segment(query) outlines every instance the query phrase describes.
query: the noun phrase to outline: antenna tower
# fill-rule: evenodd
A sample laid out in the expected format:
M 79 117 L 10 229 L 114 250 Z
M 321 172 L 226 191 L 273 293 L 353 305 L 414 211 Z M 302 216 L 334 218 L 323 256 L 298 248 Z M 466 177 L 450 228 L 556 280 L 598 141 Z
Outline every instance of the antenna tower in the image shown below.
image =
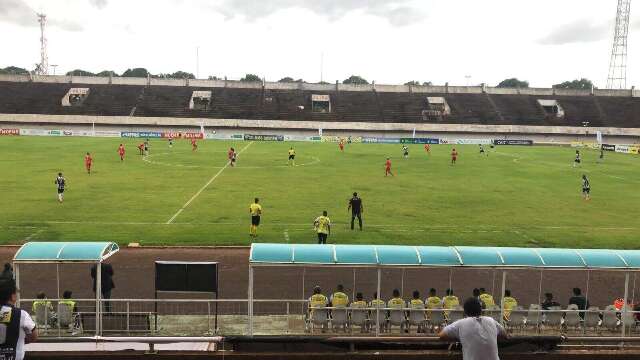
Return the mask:
M 42 13 L 37 13 L 38 21 L 40 24 L 41 36 L 40 40 L 41 46 L 41 51 L 40 49 L 41 56 L 40 63 L 36 67 L 36 74 L 41 75 L 48 75 L 48 71 L 49 65 L 48 66 L 47 44 L 47 40 L 45 36 L 46 15 Z
M 614 34 L 607 84 L 607 89 L 626 89 L 627 61 L 627 43 L 630 12 L 630 4 L 631 0 L 618 0 L 617 7 L 617 11 Z

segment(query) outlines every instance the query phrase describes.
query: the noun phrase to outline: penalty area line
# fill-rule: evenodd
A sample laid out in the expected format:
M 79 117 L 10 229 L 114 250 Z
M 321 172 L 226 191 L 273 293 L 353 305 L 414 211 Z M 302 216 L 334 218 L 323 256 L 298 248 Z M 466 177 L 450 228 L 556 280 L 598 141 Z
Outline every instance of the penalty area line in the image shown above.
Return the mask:
M 228 162 L 203 186 L 183 205 L 165 224 L 171 224 L 190 204 L 219 176 L 223 173 L 224 170 L 230 166 L 230 162 Z M 240 154 L 254 143 L 252 141 L 248 144 L 237 153 Z

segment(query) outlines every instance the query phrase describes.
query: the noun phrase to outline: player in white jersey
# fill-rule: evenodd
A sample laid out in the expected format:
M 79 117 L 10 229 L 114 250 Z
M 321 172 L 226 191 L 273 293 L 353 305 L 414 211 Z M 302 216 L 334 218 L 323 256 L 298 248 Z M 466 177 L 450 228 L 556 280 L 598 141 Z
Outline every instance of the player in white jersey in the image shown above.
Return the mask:
M 63 195 L 65 188 L 66 184 L 66 180 L 61 172 L 59 172 L 54 182 L 57 186 L 57 189 L 58 199 L 61 204 L 63 201 Z

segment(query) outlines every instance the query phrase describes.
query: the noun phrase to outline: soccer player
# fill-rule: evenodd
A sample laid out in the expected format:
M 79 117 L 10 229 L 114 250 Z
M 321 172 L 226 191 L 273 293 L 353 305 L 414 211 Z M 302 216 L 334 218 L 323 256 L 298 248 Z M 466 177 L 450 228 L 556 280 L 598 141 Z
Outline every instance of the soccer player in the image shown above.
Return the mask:
M 147 156 L 148 156 L 149 152 L 149 140 L 148 138 L 144 141 L 143 145 L 144 143 L 144 155 Z
M 425 144 L 424 147 L 425 152 L 429 155 L 430 155 L 430 144 Z
M 581 160 L 581 155 L 579 150 L 576 150 L 575 158 L 573 166 L 575 169 L 575 167 L 580 166 Z
M 394 175 L 391 170 L 391 163 L 390 158 L 387 158 L 385 164 L 385 177 L 389 175 L 394 176 Z
M 600 150 L 599 158 L 598 162 L 603 162 L 604 160 L 604 151 L 601 147 Z
M 582 194 L 585 200 L 590 200 L 590 183 L 586 175 L 584 173 L 582 176 Z
M 288 151 L 288 165 L 293 166 L 295 166 L 295 151 L 292 146 Z
M 196 151 L 198 147 L 197 144 L 196 138 L 191 138 L 192 151 Z
M 345 140 L 341 139 L 339 141 L 339 145 L 338 143 L 341 152 L 345 151 L 344 150 L 344 141 Z
M 409 154 L 409 150 L 407 146 L 405 145 L 402 146 L 403 155 L 405 159 L 408 158 Z
M 59 172 L 54 182 L 57 186 L 57 191 L 59 204 L 63 202 L 63 195 L 65 188 L 66 184 L 66 180 L 61 172 Z
M 353 192 L 353 197 L 349 200 L 348 211 L 351 210 L 351 230 L 354 230 L 354 222 L 356 217 L 358 218 L 360 231 L 362 231 L 363 227 L 362 215 L 363 211 L 363 206 L 362 199 L 358 197 L 357 192 Z
M 124 148 L 123 144 L 120 144 L 118 149 L 118 153 L 120 157 L 121 161 L 124 161 L 125 152 L 125 148 Z
M 258 227 L 260 224 L 260 220 L 262 212 L 262 207 L 259 203 L 259 198 L 255 198 L 254 203 L 250 205 L 249 210 L 250 215 L 251 213 L 251 219 L 250 236 L 256 239 L 257 235 Z
M 483 155 L 484 154 L 488 156 L 488 152 L 485 152 L 485 150 L 482 144 L 479 144 L 479 151 L 480 155 Z
M 458 158 L 458 153 L 455 148 L 453 148 L 451 154 L 451 165 L 455 165 L 456 164 L 457 156 Z
M 84 159 L 86 169 L 88 174 L 91 174 L 91 168 L 93 160 L 89 152 L 87 152 Z
M 139 151 L 139 155 L 144 155 L 144 147 L 145 149 L 144 143 L 140 143 L 137 147 Z
M 317 233 L 318 239 L 318 244 L 326 244 L 327 238 L 330 234 L 331 230 L 330 220 L 328 216 L 328 211 L 324 210 L 322 216 L 317 217 L 314 221 L 314 226 Z
M 228 158 L 230 166 L 234 167 L 235 166 L 236 158 L 236 153 L 234 148 L 232 147 L 231 147 L 228 152 Z
M 172 148 L 173 144 L 173 137 L 171 136 L 170 135 L 168 139 L 169 147 Z

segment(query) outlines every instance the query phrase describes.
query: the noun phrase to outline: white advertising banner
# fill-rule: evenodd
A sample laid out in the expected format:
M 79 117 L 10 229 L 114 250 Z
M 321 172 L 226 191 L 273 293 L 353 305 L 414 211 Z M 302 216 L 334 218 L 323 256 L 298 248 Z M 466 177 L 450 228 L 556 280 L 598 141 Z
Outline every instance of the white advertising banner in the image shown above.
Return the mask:
M 467 145 L 474 145 L 483 144 L 488 145 L 492 143 L 492 139 L 440 139 L 440 144 L 446 144 Z

